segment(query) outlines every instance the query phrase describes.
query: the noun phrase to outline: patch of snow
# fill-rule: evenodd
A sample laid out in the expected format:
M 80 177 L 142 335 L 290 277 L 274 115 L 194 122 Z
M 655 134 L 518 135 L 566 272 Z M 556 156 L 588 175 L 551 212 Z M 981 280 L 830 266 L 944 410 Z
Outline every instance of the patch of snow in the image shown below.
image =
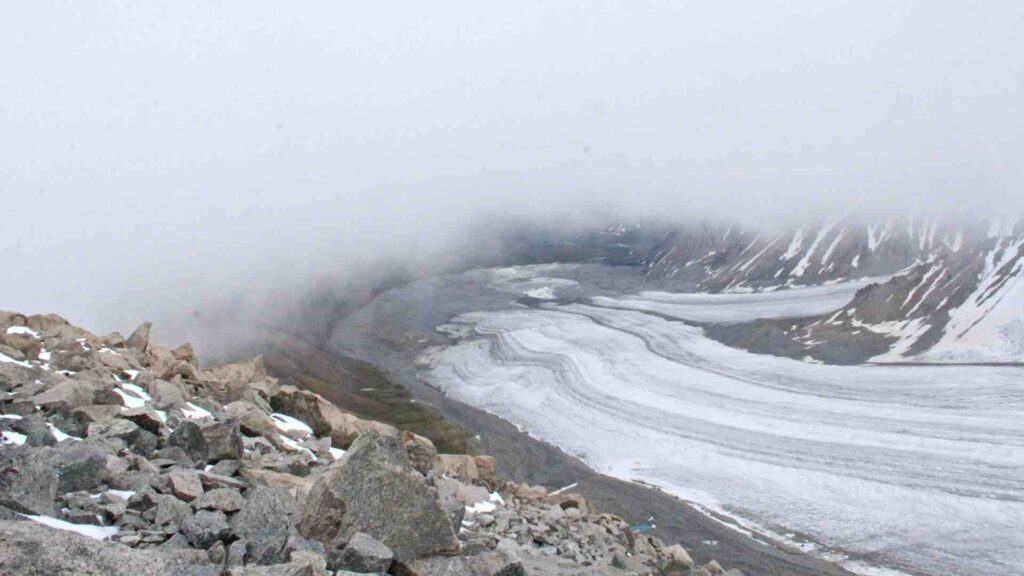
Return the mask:
M 147 402 L 151 402 L 152 399 L 148 392 L 141 387 L 137 385 L 130 383 L 125 383 L 121 385 L 121 387 L 131 392 L 135 395 Z
M 488 501 L 480 502 L 466 507 L 466 514 L 472 514 L 489 513 L 497 510 L 497 506 L 494 502 Z
M 1 416 L 0 414 L 0 419 L 21 420 L 22 416 L 14 414 L 2 414 Z
M 310 426 L 300 420 L 288 415 L 280 413 L 272 413 L 271 417 L 276 427 L 284 432 L 295 431 L 299 431 L 305 433 L 306 436 L 311 436 L 313 432 Z
M 550 493 L 550 495 L 557 495 L 577 487 L 579 483 L 573 483 L 558 489 Z
M 298 442 L 291 438 L 282 434 L 279 434 L 278 437 L 282 442 L 284 444 L 293 451 L 302 451 L 308 453 L 312 457 L 314 461 L 318 460 L 317 456 L 313 452 L 307 448 L 303 446 L 301 446 Z
M 47 422 L 47 425 L 51 431 L 51 435 L 55 438 L 57 442 L 62 442 L 68 440 L 80 441 L 81 438 L 69 435 L 59 429 L 52 424 Z
M 24 517 L 52 528 L 73 532 L 98 540 L 102 540 L 113 536 L 119 533 L 119 528 L 115 526 L 102 526 L 75 524 L 48 516 L 42 515 L 38 516 L 21 514 Z
M 329 450 L 332 459 L 337 460 L 341 458 L 346 452 L 346 450 L 338 448 L 331 447 Z
M 116 387 L 112 390 L 121 397 L 125 407 L 130 408 L 138 408 L 146 405 L 146 401 L 133 394 Z
M 0 434 L 0 445 L 24 445 L 27 439 L 27 436 L 13 431 L 2 431 Z
M 182 411 L 184 415 L 187 419 L 192 419 L 213 418 L 213 415 L 208 411 L 188 401 Z
M 21 326 L 11 326 L 6 329 L 6 334 L 11 335 L 27 335 L 31 336 L 36 339 L 40 339 L 40 335 L 38 333 L 27 327 Z
M 783 260 L 789 260 L 798 254 L 803 243 L 804 235 L 804 227 L 799 227 L 795 232 L 790 244 L 787 249 L 780 259 Z

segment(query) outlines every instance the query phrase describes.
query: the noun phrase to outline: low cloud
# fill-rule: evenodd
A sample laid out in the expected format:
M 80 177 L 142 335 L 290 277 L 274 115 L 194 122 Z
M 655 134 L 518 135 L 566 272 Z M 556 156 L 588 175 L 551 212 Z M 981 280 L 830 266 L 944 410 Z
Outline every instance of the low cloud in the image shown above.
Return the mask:
M 1021 211 L 1024 120 L 1018 108 L 1024 69 L 1024 7 L 1020 3 L 818 2 L 774 3 L 515 2 L 504 5 L 450 2 L 396 6 L 316 2 L 285 8 L 274 2 L 28 4 L 9 11 L 0 26 L 5 89 L 0 94 L 0 179 L 5 237 L 0 253 L 5 278 L 0 306 L 34 312 L 57 311 L 96 328 L 127 330 L 146 317 L 172 324 L 203 310 L 269 307 L 331 281 L 345 287 L 383 266 L 420 271 L 452 265 L 487 244 L 488 223 L 519 219 L 579 223 L 601 219 L 728 217 L 771 225 L 832 212 L 894 213 L 899 211 L 1009 213 Z

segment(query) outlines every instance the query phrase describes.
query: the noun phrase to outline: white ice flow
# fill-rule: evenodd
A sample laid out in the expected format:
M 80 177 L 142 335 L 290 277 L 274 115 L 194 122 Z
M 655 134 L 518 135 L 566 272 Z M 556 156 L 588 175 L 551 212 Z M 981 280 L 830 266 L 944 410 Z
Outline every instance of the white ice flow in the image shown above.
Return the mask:
M 425 353 L 426 379 L 453 397 L 502 416 L 540 438 L 584 457 L 595 469 L 626 479 L 643 479 L 710 508 L 726 511 L 753 526 L 800 530 L 816 541 L 810 551 L 826 556 L 836 554 L 848 567 L 857 568 L 856 558 L 867 554 L 889 568 L 936 574 L 987 575 L 1018 573 L 1024 562 L 1024 393 L 1023 371 L 1014 368 L 826 366 L 749 353 L 707 339 L 700 328 L 638 311 L 570 305 L 465 314 L 452 320 L 484 336 Z M 772 315 L 771 304 L 760 297 L 761 314 Z M 704 314 L 691 302 L 692 318 Z M 720 307 L 707 314 L 721 319 Z
M 757 319 L 803 317 L 817 316 L 838 310 L 850 302 L 858 290 L 872 283 L 885 282 L 885 278 L 868 278 L 859 280 L 828 285 L 790 288 L 771 292 L 740 294 L 675 293 L 651 291 L 645 291 L 635 296 L 615 297 L 596 297 L 591 300 L 595 306 L 651 312 L 686 321 L 705 323 L 739 323 Z

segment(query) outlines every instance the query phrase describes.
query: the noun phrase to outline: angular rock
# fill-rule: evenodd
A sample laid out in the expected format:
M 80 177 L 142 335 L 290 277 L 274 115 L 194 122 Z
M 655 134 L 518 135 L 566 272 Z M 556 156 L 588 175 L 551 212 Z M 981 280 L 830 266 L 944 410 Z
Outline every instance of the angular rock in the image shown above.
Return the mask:
M 80 575 L 89 576 L 145 576 L 186 575 L 191 562 L 184 556 L 148 550 L 134 550 L 121 544 L 99 541 L 67 531 L 53 529 L 34 522 L 22 521 L 0 521 L 0 573 L 22 576 Z
M 285 548 L 299 515 L 298 505 L 290 495 L 280 488 L 268 486 L 257 486 L 247 491 L 243 507 L 231 520 L 235 535 L 247 541 L 247 558 L 251 561 L 260 564 L 271 564 L 286 560 Z
M 152 399 L 152 404 L 154 408 L 162 410 L 178 407 L 179 408 L 186 404 L 188 396 L 187 392 L 181 385 L 160 379 L 153 379 L 147 386 L 147 391 Z
M 342 459 L 316 481 L 306 500 L 299 529 L 304 536 L 329 543 L 339 537 L 346 540 L 357 532 L 365 532 L 392 549 L 399 561 L 431 554 L 455 554 L 459 547 L 451 522 L 424 477 L 413 469 L 399 438 L 370 432 L 359 437 Z
M 661 551 L 665 560 L 662 567 L 662 572 L 669 576 L 689 574 L 694 565 L 693 561 L 687 551 L 680 544 L 675 544 L 665 548 Z
M 238 421 L 230 421 L 215 423 L 204 427 L 200 430 L 207 446 L 207 461 L 216 462 L 222 460 L 236 460 L 241 458 L 243 454 L 243 444 Z
M 394 559 L 394 553 L 386 546 L 369 535 L 358 531 L 348 541 L 346 545 L 336 557 L 332 558 L 333 570 L 346 570 L 359 573 L 387 573 Z
M 245 502 L 245 500 L 237 490 L 228 488 L 217 488 L 204 493 L 193 503 L 194 507 L 198 510 L 204 509 L 211 510 L 218 510 L 228 513 L 236 512 L 241 509 Z
M 181 533 L 187 537 L 192 546 L 204 549 L 208 548 L 216 542 L 226 539 L 231 534 L 231 528 L 224 513 L 219 511 L 199 510 L 196 514 L 185 519 L 180 526 Z
M 203 495 L 203 488 L 197 473 L 193 471 L 176 470 L 168 474 L 168 480 L 171 491 L 178 498 L 186 502 L 190 502 Z
M 61 410 L 65 411 L 93 404 L 95 391 L 91 385 L 85 382 L 69 380 L 60 383 L 37 395 L 32 397 L 31 401 L 42 408 L 50 410 Z
M 152 329 L 152 323 L 147 321 L 142 324 L 131 334 L 126 343 L 127 347 L 132 348 L 140 352 L 146 352 L 149 346 L 151 327 Z
M 276 434 L 277 429 L 270 417 L 262 410 L 253 403 L 245 400 L 240 400 L 229 403 L 224 407 L 224 411 L 230 416 L 239 421 L 241 431 L 245 434 L 251 436 L 266 436 L 272 434 Z
M 66 442 L 58 445 L 52 461 L 57 471 L 59 481 L 57 489 L 60 494 L 92 489 L 100 486 L 105 483 L 110 476 L 108 469 L 108 451 L 100 448 L 96 443 L 84 442 Z
M 206 462 L 208 454 L 208 446 L 202 430 L 198 425 L 190 421 L 184 421 L 179 423 L 167 440 L 168 446 L 174 446 L 179 447 L 187 454 L 189 458 L 195 462 Z
M 479 479 L 479 474 L 473 457 L 468 455 L 442 454 L 437 454 L 432 461 L 432 468 L 436 474 L 466 480 L 475 480 Z
M 134 423 L 141 428 L 155 434 L 159 434 L 165 425 L 163 420 L 157 412 L 152 408 L 148 406 L 143 406 L 130 409 L 125 409 L 120 412 L 121 417 Z
M 0 505 L 21 513 L 51 515 L 54 511 L 54 503 L 58 488 L 58 478 L 56 470 L 44 458 L 39 458 L 35 451 L 27 447 L 5 447 L 0 450 Z
M 401 431 L 401 437 L 411 464 L 416 470 L 425 475 L 430 471 L 434 458 L 437 454 L 436 448 L 431 440 L 422 436 L 406 431 Z

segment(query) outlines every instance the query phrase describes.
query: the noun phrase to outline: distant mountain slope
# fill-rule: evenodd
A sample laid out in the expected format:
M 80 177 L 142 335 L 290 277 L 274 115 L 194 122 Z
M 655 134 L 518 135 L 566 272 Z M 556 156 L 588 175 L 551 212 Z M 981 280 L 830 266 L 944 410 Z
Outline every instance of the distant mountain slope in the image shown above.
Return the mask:
M 751 326 L 713 330 L 721 340 L 757 350 L 845 363 L 866 361 L 995 362 L 1024 362 L 1024 283 L 1019 281 L 1024 263 L 1024 221 L 994 222 L 977 219 L 918 219 L 910 217 L 873 223 L 847 216 L 772 232 L 756 231 L 733 224 L 701 224 L 674 229 L 641 261 L 647 275 L 656 284 L 691 283 L 701 292 L 720 293 L 767 291 L 877 277 L 889 278 L 861 289 L 848 305 L 825 318 L 809 318 L 800 322 L 760 321 Z

